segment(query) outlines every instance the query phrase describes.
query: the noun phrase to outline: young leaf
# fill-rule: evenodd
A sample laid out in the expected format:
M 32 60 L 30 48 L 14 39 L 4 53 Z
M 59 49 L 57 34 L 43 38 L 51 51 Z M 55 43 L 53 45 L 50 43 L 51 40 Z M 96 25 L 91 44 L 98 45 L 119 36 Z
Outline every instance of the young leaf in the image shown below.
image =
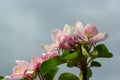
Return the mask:
M 91 52 L 90 55 L 92 59 L 94 59 L 98 56 L 98 52 L 99 51 L 95 50 Z
M 73 60 L 79 57 L 79 53 L 78 52 L 75 52 L 68 54 L 65 56 L 61 56 L 61 59 L 68 60 Z
M 5 80 L 5 77 L 1 76 L 0 75 L 0 80 Z
M 87 77 L 86 75 L 87 80 L 89 80 L 90 77 L 91 79 L 92 75 L 92 71 L 89 67 L 87 70 Z
M 54 68 L 49 71 L 49 72 L 44 75 L 45 79 L 48 80 L 53 80 L 54 78 L 54 77 L 58 71 L 60 69 L 57 67 Z
M 87 51 L 84 47 L 84 45 L 81 46 L 82 50 L 82 54 L 86 57 L 89 57 L 89 53 Z
M 107 48 L 104 44 L 100 44 L 98 45 L 93 49 L 95 50 L 99 51 L 98 52 L 97 58 L 111 58 L 113 56 L 111 52 L 109 52 Z
M 54 68 L 55 67 L 61 64 L 65 63 L 65 61 L 60 59 L 60 56 L 56 56 L 58 57 L 54 57 L 46 61 L 41 64 L 40 71 L 42 74 L 43 75 L 44 75 Z
M 59 77 L 59 79 L 57 80 L 79 80 L 79 78 L 75 75 L 71 73 L 62 73 Z
M 92 61 L 90 65 L 90 67 L 101 67 L 101 64 L 100 63 L 96 61 Z

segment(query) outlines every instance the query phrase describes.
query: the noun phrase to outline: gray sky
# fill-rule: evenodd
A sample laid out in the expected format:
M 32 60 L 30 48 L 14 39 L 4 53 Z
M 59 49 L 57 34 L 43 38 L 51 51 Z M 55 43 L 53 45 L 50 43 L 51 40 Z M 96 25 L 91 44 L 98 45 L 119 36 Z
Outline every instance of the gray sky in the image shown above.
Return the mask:
M 12 69 L 15 64 L 15 60 L 17 59 L 30 61 L 31 57 L 34 56 L 40 56 L 43 51 L 44 51 L 40 46 L 40 44 L 50 44 L 51 42 L 51 32 L 54 28 L 58 28 L 62 29 L 65 24 L 74 25 L 76 21 L 80 21 L 85 25 L 88 23 L 92 23 L 97 25 L 99 30 L 102 32 L 106 32 L 109 34 L 109 38 L 105 41 L 104 42 L 108 47 L 111 52 L 113 52 L 114 56 L 113 58 L 109 59 L 97 59 L 104 65 L 100 68 L 93 68 L 93 76 L 90 80 L 119 80 L 120 78 L 120 69 L 119 71 L 120 65 L 120 46 L 119 48 L 120 42 L 119 44 L 120 38 L 120 33 L 119 29 L 120 21 L 120 0 L 68 0 L 19 0 L 0 0 L 0 75 L 8 75 L 12 73 Z M 65 71 L 69 71 L 74 72 L 77 76 L 78 74 L 78 69 L 69 69 L 65 68 L 65 64 L 63 67 L 62 65 L 59 73 Z M 57 77 L 54 79 L 57 80 Z

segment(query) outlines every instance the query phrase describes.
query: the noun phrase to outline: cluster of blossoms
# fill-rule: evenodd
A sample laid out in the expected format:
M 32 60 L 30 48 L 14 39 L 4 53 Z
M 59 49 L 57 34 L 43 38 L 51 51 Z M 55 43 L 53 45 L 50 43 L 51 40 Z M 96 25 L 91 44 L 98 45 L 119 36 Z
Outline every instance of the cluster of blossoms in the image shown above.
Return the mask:
M 55 51 L 51 51 L 53 52 L 43 53 L 41 58 L 39 57 L 33 57 L 31 61 L 31 63 L 26 62 L 28 61 L 20 60 L 16 60 L 17 67 L 16 65 L 13 69 L 13 74 L 10 75 L 10 79 L 12 80 L 21 79 L 33 80 L 38 76 L 36 75 L 41 76 L 39 72 L 40 72 L 40 65 L 45 61 L 53 57 L 58 56 L 60 55 Z
M 48 80 L 44 78 L 42 78 L 43 76 L 40 70 L 41 69 L 41 65 L 46 61 L 57 56 L 59 56 L 58 57 L 60 61 L 52 63 L 50 63 L 51 65 L 54 64 L 52 67 L 55 67 L 61 64 L 66 63 L 70 63 L 74 64 L 73 66 L 80 68 L 81 72 L 83 71 L 84 72 L 80 74 L 84 74 L 81 77 L 85 78 L 79 80 L 89 80 L 87 79 L 86 78 L 87 74 L 89 74 L 85 72 L 89 69 L 88 65 L 90 62 L 91 60 L 91 63 L 95 63 L 90 65 L 92 66 L 96 66 L 96 63 L 98 67 L 98 62 L 92 62 L 95 58 L 99 56 L 99 57 L 112 57 L 112 56 L 108 51 L 106 47 L 104 45 L 100 46 L 101 50 L 105 50 L 107 51 L 105 52 L 110 54 L 106 56 L 100 52 L 103 52 L 96 49 L 95 51 L 94 49 L 97 42 L 105 40 L 108 36 L 108 34 L 106 33 L 102 33 L 98 31 L 96 25 L 92 24 L 88 24 L 84 27 L 81 22 L 77 22 L 74 26 L 65 25 L 63 30 L 58 29 L 54 29 L 52 32 L 52 44 L 48 45 L 42 45 L 43 48 L 47 50 L 47 53 L 43 53 L 41 57 L 33 57 L 30 63 L 27 62 L 22 60 L 18 60 L 16 61 L 17 67 L 16 65 L 13 69 L 13 74 L 10 75 L 10 79 L 12 80 L 21 79 L 34 80 L 38 75 L 40 78 L 40 80 Z M 48 64 L 49 69 L 54 69 L 50 67 Z M 88 62 L 88 59 L 89 57 L 91 58 Z M 88 56 L 91 54 L 94 56 Z M 68 53 L 65 52 L 68 51 Z M 61 51 L 62 53 L 62 54 L 60 53 Z M 44 67 L 48 66 L 47 65 L 45 66 Z M 70 55 L 73 54 L 72 56 Z M 63 60 L 64 58 L 64 62 Z M 85 77 L 83 77 L 84 75 Z M 51 78 L 50 80 L 52 80 Z M 60 78 L 59 80 L 61 80 Z M 77 80 L 76 78 L 75 80 Z M 93 50 L 93 53 L 92 52 Z M 99 52 L 99 55 L 98 54 Z M 65 57 L 66 56 L 68 57 Z M 75 57 L 76 56 L 78 57 Z
M 55 50 L 55 49 L 70 50 L 75 50 L 76 47 L 78 47 L 78 44 L 83 44 L 85 43 L 93 45 L 94 44 L 100 41 L 105 40 L 108 36 L 108 34 L 106 33 L 99 33 L 99 31 L 97 29 L 96 25 L 92 24 L 87 24 L 86 27 L 83 27 L 82 23 L 81 22 L 77 22 L 75 26 L 75 27 L 70 26 L 66 24 L 64 27 L 63 31 L 59 29 L 57 29 L 53 30 L 52 35 L 52 39 L 53 43 L 50 45 L 46 45 L 42 47 L 49 51 Z

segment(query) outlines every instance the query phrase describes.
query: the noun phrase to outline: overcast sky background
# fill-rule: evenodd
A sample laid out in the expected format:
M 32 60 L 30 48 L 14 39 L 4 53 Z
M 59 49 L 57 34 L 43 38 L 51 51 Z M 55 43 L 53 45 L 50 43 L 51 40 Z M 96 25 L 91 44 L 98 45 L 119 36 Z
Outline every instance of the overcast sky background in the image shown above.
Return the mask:
M 93 76 L 90 80 L 119 80 L 120 78 L 120 0 L 0 0 L 0 75 L 8 75 L 12 73 L 12 69 L 15 65 L 15 60 L 19 59 L 20 60 L 25 60 L 30 61 L 33 55 L 34 56 L 40 56 L 42 52 L 46 51 L 44 50 L 40 47 L 40 44 L 50 44 L 51 42 L 51 32 L 54 28 L 58 28 L 63 29 L 63 28 L 65 24 L 74 25 L 77 21 L 81 21 L 85 26 L 88 23 L 92 23 L 97 25 L 100 32 L 106 32 L 109 34 L 109 38 L 105 41 L 104 42 L 108 47 L 111 52 L 113 52 L 114 56 L 113 58 L 109 59 L 97 59 L 104 65 L 100 68 L 93 68 Z M 73 70 L 65 68 L 65 65 L 62 65 L 60 71 L 56 77 L 55 80 L 57 80 L 59 73 L 66 71 L 70 72 L 74 72 L 77 75 L 79 75 L 78 69 L 74 68 Z

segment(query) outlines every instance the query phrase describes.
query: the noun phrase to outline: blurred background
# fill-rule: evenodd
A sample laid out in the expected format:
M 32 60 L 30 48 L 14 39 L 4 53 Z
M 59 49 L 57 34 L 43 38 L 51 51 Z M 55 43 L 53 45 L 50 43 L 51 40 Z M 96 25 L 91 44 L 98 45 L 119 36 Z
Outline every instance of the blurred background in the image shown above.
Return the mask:
M 41 56 L 42 52 L 46 51 L 44 50 L 39 46 L 42 44 L 50 44 L 51 42 L 51 31 L 56 28 L 64 29 L 63 28 L 65 24 L 74 25 L 77 21 L 81 21 L 85 26 L 88 23 L 95 24 L 97 25 L 100 32 L 106 32 L 109 34 L 109 38 L 105 41 L 101 42 L 106 44 L 111 52 L 113 52 L 114 56 L 113 58 L 109 59 L 97 59 L 104 65 L 100 68 L 93 68 L 93 76 L 90 80 L 119 80 L 120 78 L 120 26 L 120 0 L 0 0 L 0 75 L 4 75 L 2 76 L 8 75 L 12 73 L 12 69 L 15 65 L 15 60 L 26 60 L 30 62 L 32 56 Z M 56 80 L 59 74 L 65 71 L 69 72 L 73 72 L 77 75 L 79 75 L 79 70 L 75 68 L 73 69 L 67 69 L 65 64 L 64 66 L 60 66 L 61 68 L 55 79 Z

